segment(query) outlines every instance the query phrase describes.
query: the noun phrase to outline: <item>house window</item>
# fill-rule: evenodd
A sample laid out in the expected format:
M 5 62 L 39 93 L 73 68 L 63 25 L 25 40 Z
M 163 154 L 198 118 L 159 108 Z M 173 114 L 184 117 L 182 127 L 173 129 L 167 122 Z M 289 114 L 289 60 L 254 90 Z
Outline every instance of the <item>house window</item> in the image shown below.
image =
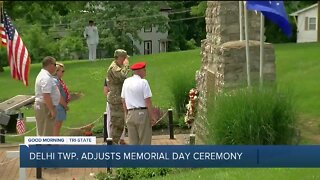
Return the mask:
M 144 32 L 152 32 L 152 26 L 150 25 L 151 26 L 144 27 Z
M 316 18 L 314 17 L 305 17 L 305 30 L 316 30 L 317 28 L 316 29 L 317 24 L 316 26 L 317 21 L 316 23 Z
M 146 41 L 144 41 L 144 52 L 145 56 L 147 54 L 152 54 L 152 41 L 150 40 Z
M 309 30 L 316 30 L 316 18 L 314 17 L 310 18 L 309 19 Z

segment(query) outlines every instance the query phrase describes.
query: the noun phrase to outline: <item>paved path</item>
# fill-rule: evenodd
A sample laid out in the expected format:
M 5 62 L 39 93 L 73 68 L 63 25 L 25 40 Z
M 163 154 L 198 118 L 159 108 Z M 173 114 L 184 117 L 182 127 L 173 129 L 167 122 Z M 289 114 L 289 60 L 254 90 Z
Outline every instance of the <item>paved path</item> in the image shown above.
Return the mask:
M 104 168 L 58 168 L 56 169 L 52 168 L 47 169 L 43 169 L 42 174 L 42 179 L 45 180 L 91 180 L 95 179 L 91 176 L 99 172 L 104 172 L 107 170 Z M 14 159 L 10 159 L 6 158 L 6 151 L 18 151 L 18 145 L 14 145 L 0 144 L 0 180 L 19 180 L 19 158 Z M 189 135 L 185 134 L 177 134 L 173 140 L 169 139 L 169 135 L 163 135 L 153 136 L 152 141 L 152 145 L 182 145 L 186 144 L 189 137 Z M 32 180 L 36 179 L 36 173 L 35 168 L 26 168 L 26 176 L 28 180 Z M 102 142 L 102 137 L 96 140 L 98 144 Z

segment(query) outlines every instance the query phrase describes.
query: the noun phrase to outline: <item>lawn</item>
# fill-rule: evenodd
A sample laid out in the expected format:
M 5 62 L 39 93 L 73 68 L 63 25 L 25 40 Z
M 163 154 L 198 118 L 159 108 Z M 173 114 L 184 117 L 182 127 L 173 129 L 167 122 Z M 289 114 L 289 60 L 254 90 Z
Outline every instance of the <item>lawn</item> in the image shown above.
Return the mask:
M 320 77 L 320 64 L 318 54 L 319 43 L 307 43 L 303 44 L 275 44 L 276 62 L 277 84 L 282 87 L 288 87 L 294 92 L 298 112 L 309 120 L 312 119 L 310 127 L 305 127 L 307 132 L 318 133 L 320 121 L 317 120 L 320 115 L 319 109 L 320 105 L 319 86 L 318 80 Z M 64 79 L 68 86 L 71 92 L 76 92 L 81 94 L 80 98 L 70 103 L 70 110 L 68 113 L 68 119 L 64 124 L 65 127 L 79 127 L 93 122 L 103 114 L 105 107 L 105 98 L 103 94 L 103 81 L 108 67 L 112 59 L 96 61 L 95 63 L 83 60 L 75 61 L 66 61 L 66 71 Z M 138 61 L 147 61 L 147 78 L 150 84 L 153 95 L 153 104 L 164 108 L 169 108 L 173 106 L 172 93 L 170 88 L 174 77 L 182 74 L 186 79 L 195 78 L 195 71 L 199 69 L 201 60 L 200 49 L 195 50 L 155 54 L 157 55 L 137 56 L 131 57 L 131 64 Z M 36 76 L 41 68 L 41 64 L 32 64 L 30 71 L 29 82 L 30 86 L 26 87 L 20 82 L 11 79 L 8 68 L 5 68 L 5 72 L 0 74 L 0 84 L 2 84 L 2 88 L 0 88 L 0 101 L 4 100 L 19 94 L 25 94 L 30 95 L 34 94 L 34 83 Z M 22 109 L 26 116 L 34 116 L 33 109 Z M 34 127 L 35 123 L 28 123 L 28 129 Z
M 297 105 L 298 111 L 306 115 L 316 118 L 320 117 L 320 98 L 319 94 L 320 90 L 320 85 L 319 81 L 320 77 L 320 58 L 319 53 L 320 43 L 305 43 L 303 44 L 279 44 L 275 45 L 276 60 L 277 78 L 277 84 L 281 86 L 286 86 L 291 88 L 294 92 Z
M 63 77 L 71 92 L 76 92 L 81 94 L 80 98 L 70 103 L 70 108 L 67 120 L 64 124 L 64 127 L 80 127 L 88 124 L 94 121 L 98 118 L 102 116 L 105 110 L 105 102 L 106 100 L 103 93 L 103 85 L 106 71 L 112 60 L 113 59 L 108 59 L 95 62 L 83 61 L 65 61 L 65 76 Z M 195 50 L 144 56 L 136 56 L 130 57 L 132 65 L 134 62 L 143 61 L 147 62 L 147 78 L 150 84 L 153 95 L 153 105 L 164 108 L 171 108 L 173 104 L 171 92 L 169 86 L 173 76 L 183 73 L 185 77 L 194 79 L 196 70 L 199 69 L 201 56 L 200 55 L 199 49 Z M 34 83 L 37 75 L 41 68 L 41 64 L 32 64 L 29 77 L 29 86 L 25 87 L 21 82 L 11 79 L 9 69 L 5 67 L 5 72 L 0 74 L 0 82 L 3 86 L 0 90 L 0 100 L 4 100 L 19 94 L 32 95 L 34 94 Z M 26 116 L 34 116 L 34 112 L 32 108 L 31 109 L 22 109 Z M 14 138 L 8 137 L 7 142 L 20 141 L 24 138 Z M 27 129 L 35 128 L 35 123 L 27 123 Z M 67 134 L 68 129 L 64 128 L 63 133 Z M 34 131 L 27 135 L 35 135 L 35 131 Z
M 319 136 L 320 98 L 320 86 L 318 82 L 320 77 L 320 73 L 319 43 L 307 43 L 305 44 L 279 44 L 275 45 L 276 60 L 277 84 L 281 87 L 288 87 L 293 91 L 297 109 L 300 115 L 307 118 L 299 120 L 302 125 L 311 122 L 311 126 L 301 126 L 302 133 L 310 132 L 309 136 Z M 76 127 L 88 124 L 101 116 L 104 111 L 105 105 L 105 98 L 102 91 L 104 75 L 111 61 L 110 59 L 93 63 L 88 61 L 71 61 L 65 62 L 66 66 L 66 71 L 64 79 L 72 92 L 80 92 L 83 94 L 80 99 L 70 103 L 70 111 L 65 126 Z M 139 61 L 147 61 L 147 75 L 153 94 L 153 100 L 155 105 L 167 108 L 172 107 L 172 95 L 169 86 L 172 78 L 179 73 L 183 73 L 186 78 L 194 78 L 195 71 L 199 69 L 201 60 L 200 49 L 169 53 L 146 56 L 135 56 L 131 57 L 131 63 Z M 216 169 L 195 169 L 191 171 L 172 175 L 166 177 L 163 179 L 303 179 L 320 179 L 319 169 L 268 168 L 218 168 Z M 19 94 L 33 94 L 34 90 L 34 81 L 36 76 L 40 69 L 40 64 L 34 64 L 31 66 L 30 81 L 30 87 L 24 87 L 22 83 L 11 79 L 7 67 L 4 73 L 0 73 L 0 83 L 2 87 L 0 90 L 0 99 L 4 100 Z M 27 116 L 34 116 L 32 109 L 23 109 Z M 317 143 L 308 139 L 302 143 Z M 33 123 L 28 123 L 29 129 L 36 125 Z M 16 139 L 8 138 L 8 141 L 17 141 L 22 139 Z M 27 135 L 33 135 L 36 133 L 33 132 Z
M 194 169 L 187 171 L 189 172 L 184 172 L 176 174 L 171 174 L 167 176 L 160 178 L 154 178 L 154 180 L 174 180 L 179 179 L 188 180 L 203 179 L 210 180 L 208 179 L 221 180 L 279 180 L 284 180 L 291 179 L 289 180 L 312 179 L 320 179 L 320 174 L 319 169 L 313 168 L 299 168 L 301 169 L 294 168 L 288 169 L 290 168 L 214 168 L 210 169 Z

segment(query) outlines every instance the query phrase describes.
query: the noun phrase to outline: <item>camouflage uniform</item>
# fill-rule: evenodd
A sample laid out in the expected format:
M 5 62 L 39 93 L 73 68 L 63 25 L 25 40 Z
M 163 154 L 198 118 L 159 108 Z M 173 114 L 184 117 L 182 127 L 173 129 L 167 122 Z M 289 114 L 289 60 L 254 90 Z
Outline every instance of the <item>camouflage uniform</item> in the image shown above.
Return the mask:
M 113 139 L 113 143 L 117 145 L 123 132 L 125 123 L 124 116 L 124 112 L 121 99 L 121 92 L 124 80 L 127 78 L 129 70 L 130 70 L 128 65 L 118 65 L 114 60 L 109 67 L 107 73 L 107 77 L 108 81 L 109 89 L 108 97 L 107 97 L 110 108 L 111 116 L 110 122 L 111 122 L 111 136 Z

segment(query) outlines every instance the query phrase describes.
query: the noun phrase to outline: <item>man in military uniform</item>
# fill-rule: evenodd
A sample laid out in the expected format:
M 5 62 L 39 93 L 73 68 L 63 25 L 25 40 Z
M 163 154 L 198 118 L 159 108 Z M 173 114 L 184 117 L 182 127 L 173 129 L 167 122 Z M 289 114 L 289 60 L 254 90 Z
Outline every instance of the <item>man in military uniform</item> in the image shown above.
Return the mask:
M 124 129 L 125 122 L 124 117 L 124 110 L 122 104 L 121 96 L 121 92 L 124 80 L 128 77 L 128 74 L 130 70 L 128 56 L 126 51 L 122 49 L 118 49 L 114 52 L 114 56 L 115 60 L 112 62 L 107 71 L 107 76 L 109 88 L 109 92 L 107 98 L 108 103 L 110 107 L 111 125 L 111 137 L 113 138 L 113 142 L 114 144 L 118 144 L 122 133 Z
M 86 38 L 87 43 L 89 51 L 89 60 L 91 61 L 95 61 L 96 59 L 96 49 L 99 42 L 99 35 L 97 27 L 94 25 L 94 21 L 90 20 L 89 23 L 89 25 L 85 27 L 84 36 L 84 38 Z

